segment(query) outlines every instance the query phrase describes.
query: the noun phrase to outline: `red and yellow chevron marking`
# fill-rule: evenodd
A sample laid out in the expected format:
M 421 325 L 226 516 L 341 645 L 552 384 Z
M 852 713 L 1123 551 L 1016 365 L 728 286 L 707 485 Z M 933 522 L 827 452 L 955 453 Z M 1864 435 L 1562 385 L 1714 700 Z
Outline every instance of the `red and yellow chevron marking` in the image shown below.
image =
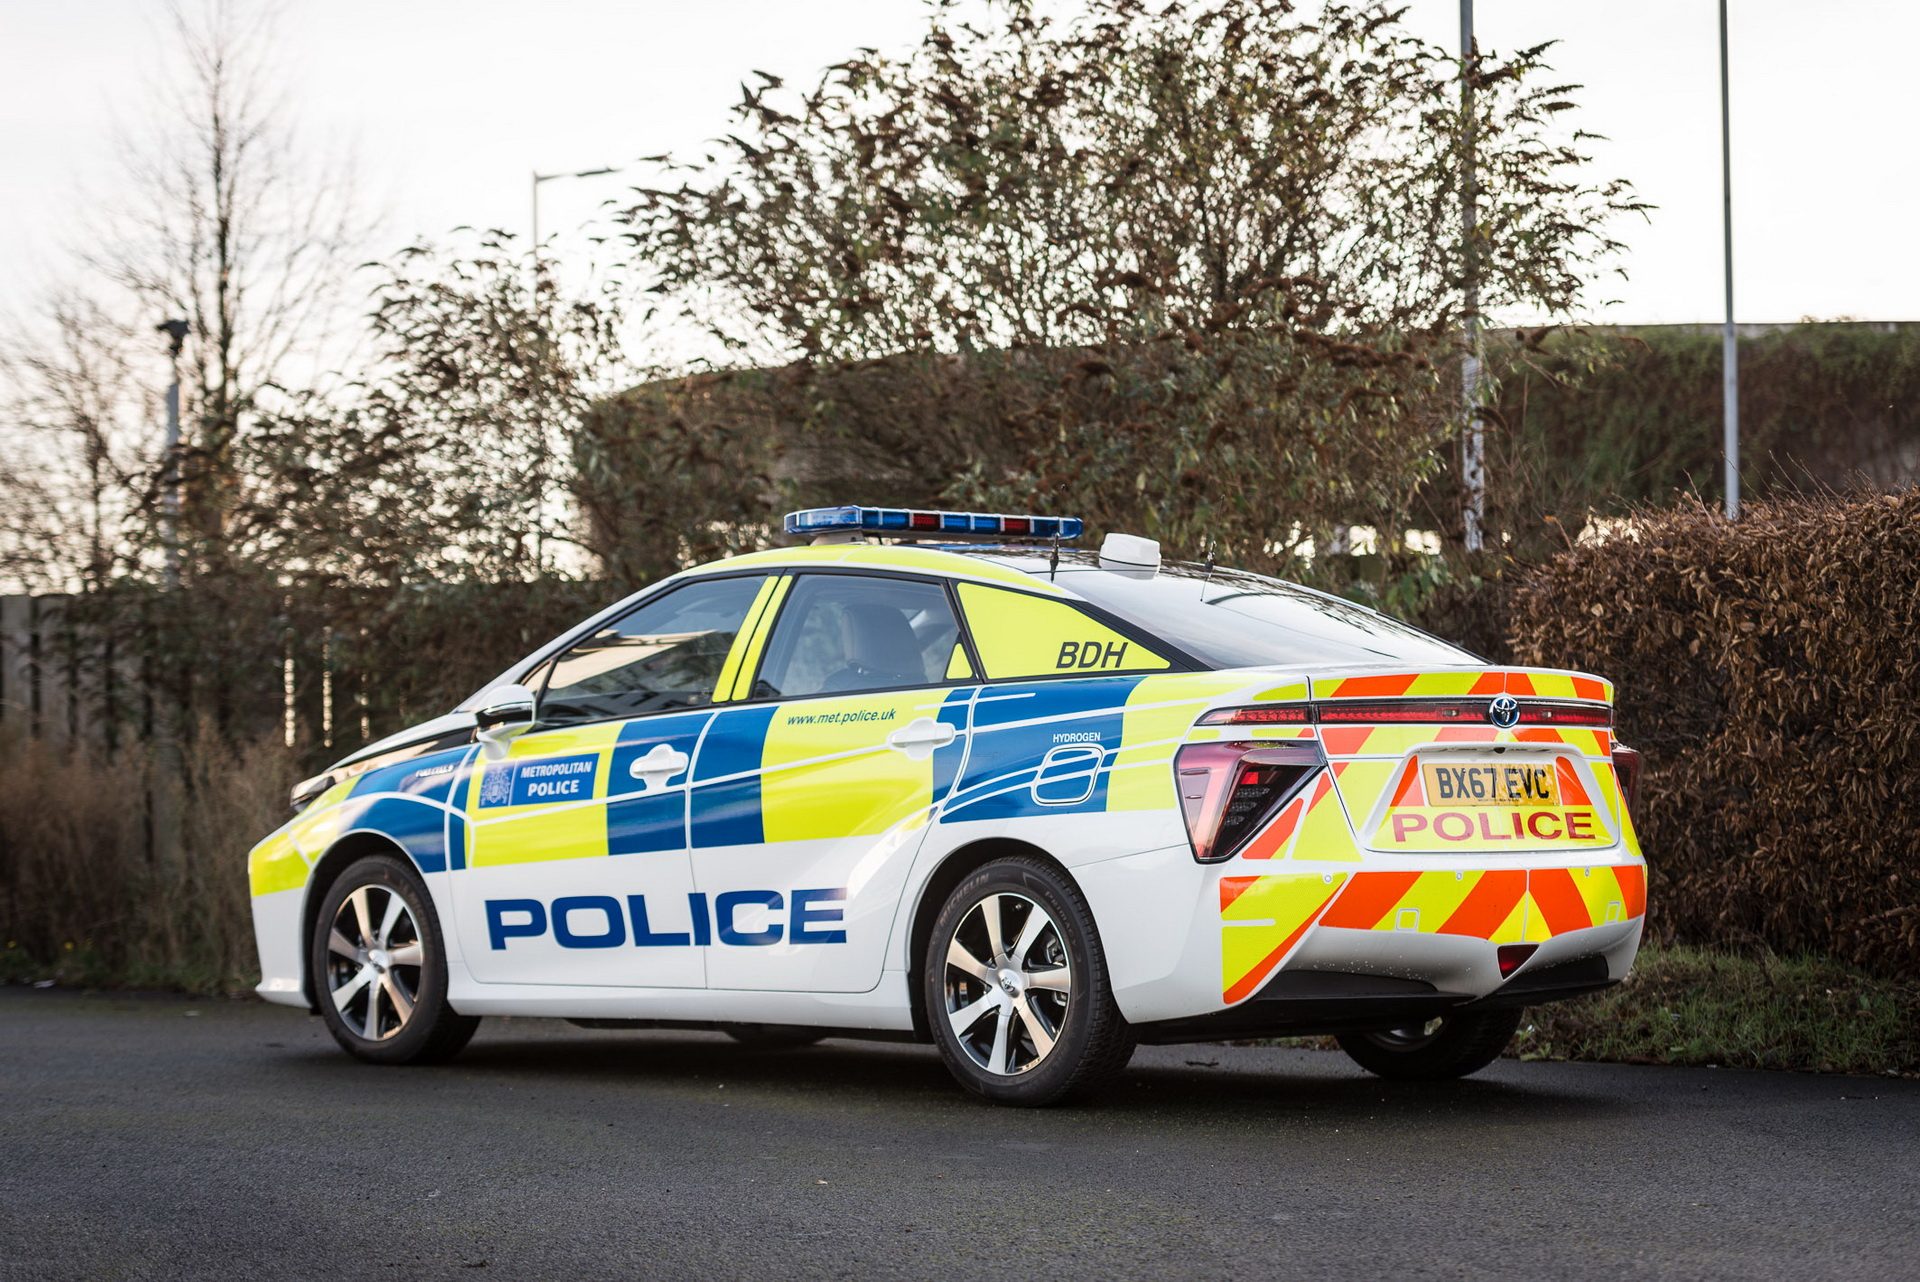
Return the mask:
M 1613 684 L 1601 678 L 1569 672 L 1497 669 L 1480 671 L 1456 670 L 1375 674 L 1313 682 L 1315 699 L 1488 696 L 1506 693 L 1516 696 L 1612 702 Z
M 1345 872 L 1328 874 L 1286 874 L 1271 876 L 1221 878 L 1220 889 L 1222 928 L 1222 988 L 1224 1001 L 1236 1002 L 1253 992 L 1290 954 L 1349 877 Z
M 1633 920 L 1646 912 L 1646 884 L 1643 864 L 1524 870 L 1381 871 L 1222 878 L 1223 999 L 1231 1003 L 1249 995 L 1286 960 L 1312 927 L 1465 936 L 1498 944 L 1543 941 L 1568 932 Z

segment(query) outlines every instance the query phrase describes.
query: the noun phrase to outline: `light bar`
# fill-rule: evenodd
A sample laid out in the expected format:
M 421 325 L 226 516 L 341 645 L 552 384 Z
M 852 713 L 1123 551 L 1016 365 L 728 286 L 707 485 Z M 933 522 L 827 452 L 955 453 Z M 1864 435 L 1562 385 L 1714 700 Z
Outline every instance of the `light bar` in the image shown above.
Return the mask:
M 865 534 L 896 538 L 950 540 L 1015 537 L 1045 540 L 1079 538 L 1085 525 L 1079 518 L 880 508 L 848 505 L 804 510 L 785 515 L 784 531 L 791 536 L 812 537 L 839 534 Z

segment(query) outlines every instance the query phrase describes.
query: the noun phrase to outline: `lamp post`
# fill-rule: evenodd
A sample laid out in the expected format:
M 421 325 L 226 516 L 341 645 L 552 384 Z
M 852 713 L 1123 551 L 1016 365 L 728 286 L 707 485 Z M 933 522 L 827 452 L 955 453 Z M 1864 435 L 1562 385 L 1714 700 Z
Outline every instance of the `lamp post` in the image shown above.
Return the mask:
M 1723 202 L 1723 259 L 1725 315 L 1723 334 L 1723 427 L 1725 514 L 1730 521 L 1738 518 L 1740 505 L 1739 449 L 1738 362 L 1734 302 L 1730 138 L 1727 0 L 1719 0 L 1719 48 Z
M 1464 426 L 1461 459 L 1465 500 L 1463 514 L 1463 541 L 1466 552 L 1477 553 L 1484 547 L 1485 487 L 1484 427 L 1479 401 L 1482 360 L 1477 271 L 1475 146 L 1476 140 L 1474 93 L 1477 65 L 1474 36 L 1473 0 L 1460 0 L 1462 147 L 1461 198 L 1464 334 L 1465 352 L 1462 359 Z
M 156 331 L 166 335 L 169 344 L 170 378 L 165 397 L 166 421 L 162 505 L 162 525 L 166 566 L 166 582 L 169 587 L 178 586 L 181 562 L 178 527 L 181 505 L 180 455 L 181 451 L 181 394 L 179 364 L 185 341 L 191 331 L 191 324 L 183 319 L 170 319 L 155 326 Z

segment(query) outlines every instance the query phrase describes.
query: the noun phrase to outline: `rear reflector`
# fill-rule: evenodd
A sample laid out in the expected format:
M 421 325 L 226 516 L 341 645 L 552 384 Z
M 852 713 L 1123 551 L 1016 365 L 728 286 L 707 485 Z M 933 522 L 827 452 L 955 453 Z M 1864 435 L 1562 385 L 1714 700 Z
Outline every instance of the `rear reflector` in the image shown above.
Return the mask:
M 1510 977 L 1537 951 L 1539 945 L 1530 943 L 1500 945 L 1497 949 L 1497 960 L 1500 974 L 1503 980 Z
M 1195 859 L 1203 864 L 1228 859 L 1250 840 L 1324 763 L 1315 744 L 1210 743 L 1186 745 L 1176 756 L 1176 784 Z

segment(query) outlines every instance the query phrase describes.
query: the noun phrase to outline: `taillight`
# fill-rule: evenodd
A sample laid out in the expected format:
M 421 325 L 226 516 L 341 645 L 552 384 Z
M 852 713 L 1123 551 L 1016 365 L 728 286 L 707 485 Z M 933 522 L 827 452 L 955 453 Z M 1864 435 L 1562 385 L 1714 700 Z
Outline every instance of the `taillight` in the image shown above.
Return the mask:
M 1291 724 L 1466 724 L 1489 722 L 1490 700 L 1483 698 L 1434 699 L 1366 699 L 1214 709 L 1198 719 L 1201 725 Z M 1602 702 L 1517 700 L 1517 717 L 1509 724 L 1606 728 L 1612 724 L 1612 709 Z
M 1638 750 L 1624 745 L 1616 744 L 1612 751 L 1612 759 L 1623 802 L 1630 816 L 1635 812 L 1643 765 L 1642 755 Z
M 1205 863 L 1222 861 L 1235 854 L 1323 763 L 1315 744 L 1206 743 L 1186 745 L 1176 755 L 1176 782 L 1195 860 Z
M 1317 720 L 1324 723 L 1428 723 L 1485 722 L 1489 703 L 1484 699 L 1427 699 L 1403 701 L 1347 700 L 1316 705 Z
M 1196 724 L 1205 725 L 1304 724 L 1312 722 L 1312 708 L 1304 703 L 1215 709 L 1203 715 Z

